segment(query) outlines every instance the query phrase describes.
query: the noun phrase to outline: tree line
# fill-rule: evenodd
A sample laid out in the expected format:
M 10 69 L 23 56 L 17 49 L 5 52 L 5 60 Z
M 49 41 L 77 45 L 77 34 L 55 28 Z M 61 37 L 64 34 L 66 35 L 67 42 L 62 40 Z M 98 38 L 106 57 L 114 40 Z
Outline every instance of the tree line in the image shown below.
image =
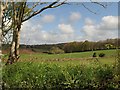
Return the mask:
M 26 45 L 24 44 L 20 45 L 20 49 L 30 49 L 35 52 L 37 52 L 40 51 L 38 52 L 48 53 L 51 51 L 49 50 L 55 51 L 59 50 L 60 52 L 60 48 L 62 51 L 63 49 L 62 54 L 64 50 L 65 53 L 79 52 L 90 51 L 100 50 L 113 49 L 120 48 L 120 39 L 116 39 L 118 38 L 114 39 L 109 39 L 93 42 L 95 41 L 91 41 L 85 40 L 86 41 L 76 42 L 78 41 L 63 43 L 55 44 L 51 44 L 35 45 Z M 9 46 L 3 45 L 3 50 L 6 46 L 7 47 Z
M 86 40 L 82 42 L 71 42 L 64 45 L 63 49 L 66 53 L 75 52 L 91 51 L 99 50 L 112 49 L 120 48 L 120 46 L 118 46 L 120 39 L 106 39 L 108 40 L 99 41 L 95 42 Z

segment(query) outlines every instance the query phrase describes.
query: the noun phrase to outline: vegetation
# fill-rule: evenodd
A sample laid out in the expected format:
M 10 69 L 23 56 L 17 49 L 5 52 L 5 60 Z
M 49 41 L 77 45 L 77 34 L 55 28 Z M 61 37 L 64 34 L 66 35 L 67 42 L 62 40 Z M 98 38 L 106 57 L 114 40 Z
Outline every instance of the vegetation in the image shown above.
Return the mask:
M 1 3 L 0 7 L 1 5 L 1 13 L 0 17 L 1 21 L 0 27 L 1 26 L 0 30 L 2 31 L 2 36 L 1 41 L 2 41 L 5 43 L 10 43 L 9 55 L 8 60 L 6 64 L 7 66 L 7 64 L 11 64 L 18 61 L 19 57 L 20 57 L 19 53 L 20 41 L 21 27 L 24 22 L 29 20 L 34 17 L 40 14 L 46 10 L 59 7 L 62 5 L 66 4 L 70 4 L 66 1 L 68 0 L 56 0 L 52 2 L 31 2 L 31 4 L 26 0 L 22 0 L 22 2 L 10 2 L 6 1 L 0 2 Z M 99 2 L 94 2 L 94 4 L 97 4 L 103 7 L 104 8 L 107 6 L 103 4 L 99 4 Z M 90 11 L 91 11 L 90 9 L 86 8 L 86 4 L 80 4 L 85 8 Z M 5 42 L 3 41 L 8 41 L 10 42 Z M 91 2 L 92 4 L 92 1 Z
M 55 47 L 58 49 L 58 48 L 62 50 L 64 50 L 65 53 L 79 52 L 90 51 L 101 50 L 105 50 L 116 49 L 117 47 L 120 48 L 117 44 L 120 44 L 119 41 L 120 43 L 120 39 L 109 39 L 105 40 L 96 42 L 87 41 L 77 42 L 59 43 L 61 44 L 49 44 L 45 45 L 47 44 L 39 45 L 20 45 L 20 49 L 24 49 L 31 50 L 34 52 L 43 53 L 49 53 L 52 48 Z M 3 51 L 7 49 L 8 49 L 9 45 L 5 44 L 3 44 L 2 47 Z
M 99 56 L 100 57 L 104 57 L 106 55 L 104 53 L 100 53 Z
M 57 0 L 53 2 L 48 2 L 50 3 L 44 2 L 28 3 L 27 0 L 26 0 L 22 2 L 10 2 L 4 1 L 6 2 L 1 3 L 2 9 L 2 14 L 0 17 L 2 19 L 1 28 L 2 33 L 2 37 L 8 37 L 9 32 L 11 34 L 10 41 L 11 39 L 10 46 L 9 55 L 4 55 L 3 57 L 6 61 L 6 56 L 8 59 L 6 64 L 5 66 L 3 61 L 2 65 L 3 63 L 2 77 L 2 81 L 1 81 L 3 89 L 12 88 L 20 88 L 35 89 L 37 88 L 41 90 L 43 89 L 46 90 L 74 90 L 72 89 L 84 90 L 88 89 L 95 90 L 104 90 L 109 89 L 114 90 L 119 89 L 120 76 L 118 72 L 120 62 L 119 58 L 119 54 L 117 57 L 118 61 L 117 65 L 113 58 L 117 55 L 112 52 L 116 52 L 112 49 L 118 48 L 120 48 L 116 46 L 119 44 L 118 39 L 109 39 L 105 41 L 92 42 L 85 40 L 87 41 L 79 42 L 73 42 L 62 44 L 60 44 L 55 47 L 52 46 L 48 48 L 46 48 L 47 52 L 52 53 L 52 55 L 50 54 L 43 54 L 38 53 L 32 54 L 22 54 L 21 58 L 19 54 L 20 38 L 21 27 L 23 23 L 23 22 L 27 21 L 33 17 L 48 9 L 58 7 L 64 4 L 67 4 L 66 0 L 60 1 L 62 0 Z M 33 52 L 37 52 L 35 47 L 33 46 L 28 45 Z M 97 2 L 92 2 L 101 6 L 106 7 L 104 5 Z M 17 62 L 18 61 L 19 57 L 20 57 L 21 62 Z M 80 4 L 82 5 L 86 8 L 85 4 Z M 101 51 L 95 51 L 97 50 L 102 50 L 102 54 Z M 97 53 L 99 56 L 98 58 L 96 55 Z M 112 50 L 105 50 L 106 49 L 111 49 Z M 89 52 L 83 52 L 85 51 L 91 51 Z M 97 52 L 93 54 L 93 51 Z M 92 58 L 92 54 L 95 58 Z M 6 22 L 10 22 L 8 23 L 6 25 Z M 80 63 L 83 61 L 85 63 Z M 10 26 L 7 25 L 10 23 Z M 73 53 L 73 52 L 77 52 L 78 53 Z M 100 58 L 100 57 L 104 57 L 105 58 Z M 42 50 L 46 52 L 46 51 L 42 49 Z M 93 60 L 97 59 L 97 61 Z M 14 63 L 12 62 L 16 62 L 18 63 Z M 60 54 L 63 53 L 65 54 Z M 11 64 L 13 65 L 8 65 Z
M 109 39 L 105 40 L 96 42 L 87 41 L 81 42 L 73 42 L 67 43 L 62 47 L 64 47 L 63 50 L 68 53 L 71 52 L 81 52 L 88 51 L 101 50 L 112 49 L 116 49 L 117 47 L 120 48 L 117 46 L 117 42 L 118 44 L 120 39 Z
M 119 88 L 119 76 L 116 70 L 115 57 L 117 53 L 116 50 L 102 50 L 98 51 L 94 51 L 99 55 L 100 53 L 104 53 L 107 55 L 103 58 L 98 58 L 98 61 L 94 60 L 94 58 L 89 58 L 92 57 L 93 53 L 92 51 L 87 52 L 75 53 L 56 54 L 42 54 L 38 53 L 32 54 L 22 54 L 20 59 L 21 61 L 22 62 L 18 62 L 11 65 L 3 66 L 2 77 L 3 82 L 2 83 L 3 89 L 8 88 L 22 88 L 37 89 L 44 90 L 42 89 L 49 90 L 65 90 L 67 89 L 72 90 L 76 89 L 80 90 L 80 89 L 84 90 L 88 89 L 97 90 L 107 90 L 105 89 L 111 90 L 115 90 Z
M 2 76 L 3 82 L 3 89 L 8 88 L 22 88 L 37 89 L 37 88 L 41 90 L 63 90 L 69 89 L 70 90 L 76 90 L 76 89 L 80 90 L 80 89 L 84 90 L 88 89 L 97 90 L 106 90 L 106 89 L 110 90 L 114 90 L 118 89 L 119 82 L 118 84 L 117 80 L 118 78 L 115 71 L 114 65 L 108 65 L 96 63 L 92 63 L 85 65 L 74 65 L 70 64 L 66 66 L 61 66 L 57 64 L 36 63 L 31 63 L 19 62 L 12 65 L 4 66 L 3 69 L 3 73 L 2 71 L 3 77 Z
M 55 8 L 60 6 L 66 3 L 66 0 L 62 1 L 60 0 L 56 0 L 53 2 L 48 2 L 50 3 L 46 2 L 31 2 L 31 4 L 26 0 L 22 0 L 22 2 L 13 2 L 3 1 L 0 6 L 1 6 L 2 10 L 1 8 L 1 13 L 0 17 L 2 22 L 0 25 L 1 26 L 0 30 L 2 31 L 2 39 L 8 37 L 10 38 L 8 39 L 10 39 L 10 47 L 8 60 L 6 64 L 6 65 L 11 64 L 18 61 L 19 57 L 20 57 L 19 52 L 20 41 L 21 27 L 23 23 L 23 22 L 27 21 L 46 10 L 51 8 Z M 40 8 L 38 9 L 36 11 L 36 8 Z M 9 32 L 10 33 L 10 37 L 9 36 Z M 0 40 L 3 41 L 5 40 Z M 9 24 L 11 25 L 8 25 Z
M 97 57 L 96 53 L 94 51 L 93 56 L 93 57 Z
M 72 53 L 56 54 L 44 54 L 40 53 L 26 54 L 21 54 L 20 61 L 24 61 L 22 62 L 27 61 L 35 61 L 39 62 L 44 61 L 55 61 L 59 59 L 60 60 L 69 60 L 73 59 L 75 61 L 76 60 L 80 61 L 78 60 L 90 59 L 91 61 L 92 57 L 92 56 L 94 52 L 90 51 L 86 52 L 82 52 Z M 106 54 L 105 58 L 100 58 L 100 61 L 102 59 L 106 59 L 102 61 L 104 61 L 108 62 L 116 60 L 115 59 L 115 55 L 117 54 L 116 50 L 98 50 L 100 51 L 95 51 L 99 56 L 99 53 L 103 53 L 102 52 Z
M 30 62 L 44 62 L 50 64 L 48 63 L 53 63 L 57 64 L 56 63 L 60 65 L 66 65 L 71 63 L 76 65 L 78 64 L 82 64 L 80 63 L 84 64 L 95 61 L 95 57 L 94 59 L 92 56 L 94 52 L 90 51 L 86 52 L 82 52 L 72 53 L 56 54 L 50 54 L 34 53 L 30 53 L 26 54 L 28 53 L 21 54 L 21 56 L 19 60 L 19 62 L 27 62 L 25 61 Z M 100 51 L 95 51 L 97 55 L 98 55 L 103 52 L 104 54 L 105 52 L 106 56 L 102 58 L 98 57 L 97 57 L 99 62 L 105 64 L 113 64 L 115 62 L 115 58 L 117 53 L 116 50 L 98 50 Z M 8 56 L 7 54 L 3 56 L 3 62 L 6 62 L 6 60 Z
M 64 50 L 63 50 L 58 47 L 52 47 L 49 52 L 49 54 L 63 54 L 64 52 Z

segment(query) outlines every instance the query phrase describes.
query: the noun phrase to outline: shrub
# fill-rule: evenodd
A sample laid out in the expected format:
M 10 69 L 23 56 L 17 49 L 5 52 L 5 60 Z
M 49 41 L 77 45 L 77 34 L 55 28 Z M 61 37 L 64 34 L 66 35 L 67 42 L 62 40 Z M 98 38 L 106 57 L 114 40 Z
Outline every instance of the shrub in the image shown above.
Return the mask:
M 58 47 L 52 47 L 49 52 L 49 54 L 60 54 L 64 53 L 64 50 L 63 50 Z
M 93 56 L 93 57 L 97 57 L 96 53 L 94 51 Z
M 100 53 L 99 56 L 100 57 L 104 57 L 106 55 L 104 53 Z
M 113 66 L 108 65 L 104 64 L 106 65 L 99 65 L 96 69 L 95 71 L 96 75 L 95 73 L 96 77 L 95 75 L 96 81 L 97 83 L 98 81 L 97 86 L 97 88 L 100 90 L 113 90 L 111 89 L 115 90 L 112 88 L 115 86 L 113 82 L 115 76 L 115 72 L 113 70 Z M 111 87 L 111 85 L 112 85 L 112 86 Z
M 35 88 L 35 89 L 42 90 L 117 90 L 118 88 L 119 83 L 116 83 L 115 79 L 116 73 L 113 71 L 115 71 L 112 65 L 99 65 L 101 64 L 95 65 L 93 64 L 89 66 L 83 65 L 71 65 L 65 66 L 63 67 L 56 64 L 37 63 L 30 63 L 26 62 L 26 63 L 21 62 L 11 65 L 5 66 L 3 67 L 2 76 L 2 84 L 3 89 L 8 88 L 27 88 L 31 90 Z

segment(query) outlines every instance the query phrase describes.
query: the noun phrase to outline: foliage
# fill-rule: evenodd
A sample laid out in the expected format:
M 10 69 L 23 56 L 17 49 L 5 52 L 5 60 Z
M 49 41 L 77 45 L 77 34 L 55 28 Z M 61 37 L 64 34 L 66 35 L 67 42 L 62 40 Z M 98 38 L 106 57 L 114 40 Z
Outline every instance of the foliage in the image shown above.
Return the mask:
M 58 47 L 52 47 L 49 52 L 51 54 L 60 54 L 64 53 L 64 50 L 63 50 Z
M 104 57 L 106 55 L 104 53 L 100 53 L 99 56 L 100 57 Z
M 50 44 L 36 45 L 23 45 L 25 44 L 20 45 L 20 49 L 28 49 L 32 50 L 36 52 L 48 52 L 51 48 L 55 46 L 58 47 L 68 53 L 71 52 L 80 52 L 87 51 L 100 50 L 104 50 L 102 49 L 106 50 L 107 48 L 111 49 L 115 49 L 117 46 L 117 42 L 118 44 L 120 41 L 120 39 L 117 40 L 118 39 L 109 39 L 105 40 L 96 42 L 85 41 L 81 42 L 72 42 L 68 43 L 70 42 L 64 43 L 54 44 Z M 7 50 L 5 49 L 9 47 L 9 45 L 3 44 L 2 47 L 3 50 Z M 119 42 L 117 41 L 119 40 Z M 119 46 L 118 48 L 120 48 Z
M 114 68 L 115 69 L 113 65 L 104 65 L 96 63 L 94 63 L 90 65 L 72 65 L 70 64 L 66 66 L 62 66 L 55 64 L 37 63 L 19 62 L 12 65 L 5 66 L 4 65 L 2 74 L 3 76 L 2 78 L 3 82 L 2 84 L 3 88 L 22 88 L 37 89 L 37 88 L 41 90 L 75 90 L 73 89 L 84 90 L 88 89 L 95 90 L 113 90 L 118 89 L 118 85 L 120 85 L 115 81 L 116 75 Z
M 114 48 L 113 47 L 113 45 L 111 44 L 107 44 L 104 46 L 108 49 Z
M 96 53 L 94 51 L 93 56 L 93 57 L 97 57 Z
M 81 42 L 72 42 L 64 44 L 63 50 L 68 53 L 73 52 L 89 51 L 98 50 L 112 49 L 115 49 L 117 47 L 117 43 L 119 39 L 118 40 L 116 39 L 109 39 L 105 40 L 96 42 L 86 41 L 88 40 Z

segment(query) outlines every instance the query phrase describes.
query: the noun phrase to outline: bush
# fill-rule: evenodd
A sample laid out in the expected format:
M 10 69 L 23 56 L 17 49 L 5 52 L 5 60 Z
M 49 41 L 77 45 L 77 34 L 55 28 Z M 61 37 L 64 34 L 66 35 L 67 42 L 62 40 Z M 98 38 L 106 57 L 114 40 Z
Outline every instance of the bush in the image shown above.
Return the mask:
M 49 52 L 49 54 L 60 54 L 64 53 L 64 50 L 63 50 L 58 47 L 52 47 Z
M 115 74 L 114 66 L 110 65 L 99 65 L 101 64 L 95 65 L 93 64 L 89 66 L 81 65 L 71 65 L 65 66 L 63 67 L 56 64 L 37 63 L 30 63 L 26 62 L 26 63 L 21 62 L 11 65 L 5 66 L 3 67 L 2 76 L 2 85 L 3 89 L 8 88 L 27 88 L 31 90 L 35 88 L 35 89 L 44 90 L 117 90 L 119 85 L 115 80 L 116 72 Z
M 93 57 L 97 57 L 96 53 L 94 51 L 93 56 Z
M 99 56 L 100 57 L 104 57 L 106 55 L 104 53 L 100 53 Z

